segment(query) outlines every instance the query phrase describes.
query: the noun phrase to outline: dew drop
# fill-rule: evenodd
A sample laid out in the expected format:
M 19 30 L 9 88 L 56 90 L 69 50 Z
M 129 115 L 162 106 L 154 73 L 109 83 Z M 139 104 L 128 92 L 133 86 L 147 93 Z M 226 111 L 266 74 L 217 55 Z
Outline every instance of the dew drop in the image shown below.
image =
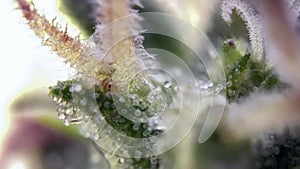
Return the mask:
M 94 92 L 92 97 L 95 99 L 99 98 L 99 94 L 95 92 L 95 94 Z
M 62 98 L 59 98 L 57 101 L 57 103 L 62 103 Z
M 89 115 L 85 114 L 83 116 L 84 119 L 89 119 L 91 117 Z
M 148 129 L 143 132 L 143 136 L 146 137 L 150 136 L 151 130 Z
M 122 164 L 125 162 L 125 159 L 120 157 L 118 160 L 119 163 Z
M 134 155 L 136 158 L 140 158 L 142 154 L 142 152 L 138 150 L 137 149 L 134 153 Z
M 94 140 L 98 140 L 99 138 L 99 134 L 95 132 L 93 132 L 92 137 Z
M 110 108 L 110 103 L 111 102 L 107 101 L 105 102 L 104 103 L 104 107 L 108 109 Z
M 66 117 L 65 113 L 61 112 L 63 113 L 58 113 L 58 119 L 61 120 L 65 119 Z
M 148 127 L 146 123 L 144 125 L 143 123 L 143 128 L 146 129 Z
M 120 102 L 124 103 L 125 102 L 125 98 L 122 96 L 120 96 L 119 99 Z
M 82 86 L 79 84 L 75 85 L 73 85 L 70 89 L 71 91 L 71 89 L 76 92 L 78 92 L 82 90 Z
M 140 124 L 134 124 L 133 129 L 134 130 L 136 131 L 139 130 Z
M 83 106 L 85 106 L 87 102 L 86 99 L 82 99 L 81 101 L 80 99 L 80 104 Z
M 130 98 L 134 100 L 139 98 L 138 97 L 136 94 L 132 94 L 131 93 Z
M 199 86 L 200 89 L 205 90 L 209 88 L 207 84 L 205 83 L 201 83 Z
M 174 92 L 179 92 L 179 87 L 177 86 L 174 87 Z
M 128 111 L 126 109 L 122 109 L 121 112 L 123 114 L 127 114 Z
M 138 109 L 136 109 L 134 113 L 136 117 L 142 116 L 141 115 L 141 111 Z
M 112 131 L 110 129 L 106 129 L 104 132 L 104 134 L 108 136 L 111 135 Z
M 110 98 L 112 97 L 112 93 L 109 91 L 105 93 L 105 97 Z
M 229 81 L 226 83 L 227 87 L 231 87 L 232 85 L 232 81 Z
M 56 97 L 54 97 L 53 100 L 55 102 L 59 99 Z
M 65 117 L 64 124 L 66 126 L 70 126 L 71 122 L 70 118 L 68 116 L 66 119 Z
M 152 156 L 151 158 L 150 156 L 150 160 L 151 164 L 157 164 L 158 161 L 157 158 Z
M 153 128 L 158 126 L 159 122 L 159 119 L 157 118 L 152 118 L 151 120 L 150 118 L 149 125 L 149 126 Z
M 67 115 L 69 115 L 73 112 L 72 111 L 71 109 L 67 109 L 66 112 Z
M 239 74 L 240 72 L 238 68 L 236 68 L 235 71 L 235 73 Z
M 124 154 L 128 154 L 128 146 L 126 144 L 124 145 L 120 148 L 120 152 L 122 152 Z
M 269 138 L 270 140 L 274 140 L 275 138 L 274 134 L 269 134 Z
M 172 87 L 172 83 L 170 81 L 166 81 L 164 84 L 165 89 L 166 88 L 168 88 Z
M 72 92 L 70 93 L 74 92 L 74 88 L 72 87 L 70 87 L 69 90 L 69 92 Z
M 146 109 L 147 107 L 147 103 L 143 102 L 140 104 L 140 105 L 142 109 Z
M 212 81 L 208 81 L 207 84 L 208 87 L 213 87 L 213 85 L 214 85 Z
M 228 91 L 228 95 L 231 97 L 235 96 L 236 92 L 230 89 Z
M 56 105 L 56 111 L 59 113 L 64 113 L 66 111 L 66 107 L 61 105 Z
M 224 88 L 222 84 L 218 84 L 215 89 L 215 93 L 216 95 L 220 93 Z
M 117 147 L 118 147 L 119 143 L 119 141 L 118 140 L 114 140 L 111 144 L 111 146 L 112 148 Z
M 275 147 L 274 152 L 277 156 L 280 152 L 280 151 L 279 147 Z

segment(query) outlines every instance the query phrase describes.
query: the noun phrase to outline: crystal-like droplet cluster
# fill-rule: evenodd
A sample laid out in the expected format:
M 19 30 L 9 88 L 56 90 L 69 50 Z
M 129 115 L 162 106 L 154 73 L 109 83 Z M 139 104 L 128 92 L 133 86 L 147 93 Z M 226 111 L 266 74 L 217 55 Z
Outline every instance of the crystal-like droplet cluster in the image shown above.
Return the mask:
M 217 83 L 215 84 L 210 80 L 206 81 L 199 81 L 195 86 L 198 90 L 199 88 L 200 96 L 204 97 L 206 96 L 210 96 L 215 95 L 213 96 L 220 94 L 220 92 L 224 91 L 226 89 L 225 86 L 220 83 Z
M 270 133 L 266 133 L 256 140 L 252 147 L 253 151 L 253 158 L 255 161 L 256 167 L 261 169 L 276 168 L 296 168 L 299 166 L 300 148 L 300 136 L 299 127 L 284 128 L 281 132 Z
M 94 124 L 97 126 L 105 119 L 106 123 L 113 127 L 113 129 L 128 136 L 133 137 L 141 138 L 145 136 L 157 135 L 160 131 L 150 129 L 149 125 L 146 123 L 141 123 L 140 126 L 145 126 L 140 128 L 140 130 L 136 131 L 137 127 L 135 123 L 124 117 L 121 114 L 132 113 L 138 117 L 143 113 L 143 109 L 138 109 L 134 112 L 130 112 L 130 109 L 126 109 L 126 104 L 120 112 L 116 109 L 115 104 L 112 98 L 112 94 L 110 90 L 103 91 L 103 89 L 99 86 L 95 85 L 94 88 L 85 88 L 91 86 L 83 86 L 87 83 L 80 83 L 80 81 L 70 80 L 68 81 L 60 82 L 55 86 L 50 88 L 50 94 L 53 98 L 53 101 L 57 104 L 58 118 L 64 121 L 65 125 L 76 124 L 82 122 L 90 118 L 97 119 L 99 124 Z M 122 101 L 122 98 L 118 99 Z
M 57 107 L 58 118 L 61 120 L 63 120 L 65 125 L 68 126 L 72 123 L 77 122 L 79 122 L 82 118 L 82 116 L 76 113 L 79 111 L 74 107 L 73 106 L 70 102 L 72 99 L 72 92 L 78 92 L 81 90 L 81 86 L 80 85 L 76 86 L 72 86 L 72 85 L 71 81 L 67 81 L 63 83 L 62 82 L 58 82 L 56 86 L 50 88 L 50 94 L 53 98 L 53 101 L 56 103 Z
M 223 44 L 224 60 L 225 65 L 226 63 L 226 87 L 225 85 L 227 100 L 230 102 L 234 101 L 235 102 L 248 95 L 253 92 L 257 92 L 262 90 L 266 90 L 281 89 L 288 87 L 288 85 L 281 81 L 269 66 L 265 63 L 255 59 L 248 53 L 243 55 L 236 49 L 235 43 L 231 40 L 228 41 Z
M 132 113 L 138 116 L 145 112 L 139 109 L 135 112 L 130 112 L 125 107 L 120 111 L 117 110 L 113 99 L 113 93 L 108 89 L 103 89 L 99 84 L 89 85 L 92 83 L 84 83 L 83 79 L 76 79 L 60 82 L 58 82 L 56 86 L 50 87 L 50 92 L 49 94 L 53 99 L 57 106 L 58 115 L 59 119 L 63 120 L 66 125 L 77 124 L 81 124 L 86 135 L 96 141 L 101 140 L 106 141 L 111 148 L 124 153 L 131 151 L 130 147 L 125 144 L 123 136 L 138 138 L 145 138 L 145 140 L 136 147 L 145 147 L 149 151 L 153 148 L 154 142 L 148 137 L 158 135 L 164 130 L 157 129 L 157 125 L 153 125 L 153 120 L 146 123 L 141 123 L 133 122 L 123 116 L 122 113 Z M 137 166 L 141 164 L 151 166 L 147 168 L 156 168 L 159 162 L 156 161 L 152 163 L 150 158 L 142 158 L 143 154 L 142 150 L 137 149 L 133 152 L 136 157 L 140 157 L 140 160 L 132 160 L 121 158 L 117 162 L 121 164 L 129 164 L 125 161 L 131 161 L 131 163 Z M 117 99 L 121 101 L 124 99 L 120 97 Z M 113 134 L 117 132 L 122 134 L 121 135 Z M 156 167 L 150 167 L 155 165 Z
M 148 124 L 152 123 L 153 119 L 159 117 L 169 108 L 171 104 L 178 100 L 179 94 L 174 90 L 177 85 L 176 81 L 169 75 L 160 70 L 152 69 L 145 69 L 143 70 L 137 71 L 133 74 L 128 76 L 128 80 L 121 84 L 117 83 L 119 87 L 115 90 L 111 90 L 115 93 L 113 96 L 113 100 L 118 111 L 121 115 L 130 120 L 138 124 L 143 123 Z M 149 135 L 149 131 L 147 130 L 142 133 L 146 136 Z M 139 125 L 134 125 L 132 129 L 137 130 L 139 127 Z M 164 127 L 160 126 L 161 130 Z M 118 79 L 119 77 L 115 78 Z

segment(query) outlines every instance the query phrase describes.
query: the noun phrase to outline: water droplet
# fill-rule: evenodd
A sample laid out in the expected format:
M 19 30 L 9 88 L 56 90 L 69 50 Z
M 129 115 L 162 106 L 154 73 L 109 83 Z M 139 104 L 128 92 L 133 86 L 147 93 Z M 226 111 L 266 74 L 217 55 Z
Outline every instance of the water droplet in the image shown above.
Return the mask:
M 102 121 L 106 118 L 100 114 L 99 117 L 100 120 Z
M 274 134 L 269 134 L 269 138 L 270 140 L 274 140 L 275 137 Z
M 140 124 L 136 123 L 138 124 L 134 124 L 133 129 L 134 130 L 136 131 L 139 130 Z
M 65 119 L 66 117 L 65 113 L 59 113 L 58 115 L 58 119 L 61 120 Z
M 86 99 L 82 99 L 81 101 L 80 99 L 80 104 L 83 106 L 85 106 L 87 102 L 87 100 Z
M 148 129 L 143 132 L 143 136 L 146 137 L 150 136 L 151 132 L 151 129 Z
M 149 126 L 145 123 L 145 125 L 144 123 L 142 127 L 145 129 Z
M 126 145 L 122 145 L 121 149 L 120 147 L 120 152 L 124 154 L 124 155 L 127 154 L 128 154 L 128 145 L 124 144 Z
M 68 109 L 66 111 L 67 116 L 68 115 L 72 114 L 72 111 L 74 110 Z
M 71 122 L 70 118 L 68 116 L 66 119 L 65 117 L 64 124 L 66 126 L 70 126 Z
M 239 74 L 240 72 L 238 68 L 236 68 L 235 71 L 235 73 Z
M 53 100 L 55 102 L 59 99 L 56 97 L 54 97 Z
M 128 111 L 126 109 L 122 109 L 121 112 L 123 114 L 127 114 Z
M 69 92 L 74 92 L 74 91 L 73 87 L 70 87 L 69 90 Z
M 209 88 L 207 84 L 208 83 L 201 83 L 199 86 L 199 88 L 203 90 L 207 90 Z
M 237 93 L 233 90 L 229 89 L 228 91 L 228 95 L 231 97 L 235 96 L 236 94 Z
M 153 143 L 152 146 L 153 149 L 155 149 L 159 146 L 155 143 Z
M 142 116 L 141 115 L 141 111 L 138 109 L 136 109 L 134 113 L 136 117 Z
M 74 91 L 77 92 L 78 92 L 82 90 L 82 86 L 79 84 L 75 84 L 77 85 L 74 85 L 69 89 Z M 70 92 L 72 92 L 71 90 Z
M 164 84 L 165 89 L 166 88 L 168 88 L 172 87 L 172 83 L 170 81 L 166 81 Z
M 125 102 L 125 98 L 122 96 L 120 96 L 119 99 L 120 102 L 124 103 Z
M 232 85 L 232 81 L 229 81 L 226 83 L 227 87 L 231 87 Z
M 218 84 L 215 89 L 215 93 L 216 95 L 220 93 L 224 88 L 222 84 Z
M 138 96 L 136 94 L 132 94 L 131 93 L 130 98 L 134 100 L 138 99 Z
M 110 91 L 109 91 L 105 93 L 105 97 L 110 98 L 112 98 L 112 95 Z
M 85 114 L 83 116 L 84 119 L 89 119 L 91 117 L 89 115 Z
M 119 141 L 118 140 L 114 140 L 111 144 L 110 146 L 113 148 L 120 146 L 119 145 Z
M 151 118 L 149 122 L 149 126 L 153 128 L 157 127 L 159 123 L 160 119 L 159 121 L 159 118 L 155 117 L 157 118 Z
M 99 94 L 95 92 L 95 94 L 94 92 L 92 97 L 95 99 L 99 98 Z
M 280 152 L 280 151 L 279 147 L 275 147 L 274 152 L 277 156 Z
M 174 87 L 174 92 L 177 92 L 175 93 L 179 92 L 180 88 L 177 86 Z
M 62 98 L 59 98 L 57 101 L 57 103 L 62 103 Z
M 150 160 L 151 164 L 157 164 L 158 161 L 156 157 L 154 156 L 153 156 L 149 158 L 151 159 Z
M 111 102 L 107 101 L 105 102 L 104 103 L 104 107 L 108 109 L 110 108 L 110 103 Z
M 111 135 L 112 131 L 110 129 L 106 129 L 104 132 L 104 134 L 108 136 Z
M 67 109 L 65 106 L 61 105 L 57 105 L 56 111 L 57 110 L 58 112 L 62 112 L 65 113 Z
M 146 109 L 147 107 L 147 103 L 143 102 L 140 104 L 140 106 L 142 109 Z
M 213 87 L 213 85 L 214 85 L 212 81 L 208 81 L 207 84 L 208 87 Z
M 142 154 L 142 152 L 138 150 L 137 149 L 134 153 L 134 155 L 136 158 L 140 158 Z
M 119 163 L 122 164 L 125 162 L 125 159 L 120 157 L 118 160 Z
M 99 138 L 99 134 L 95 132 L 93 132 L 92 137 L 94 140 L 98 140 Z

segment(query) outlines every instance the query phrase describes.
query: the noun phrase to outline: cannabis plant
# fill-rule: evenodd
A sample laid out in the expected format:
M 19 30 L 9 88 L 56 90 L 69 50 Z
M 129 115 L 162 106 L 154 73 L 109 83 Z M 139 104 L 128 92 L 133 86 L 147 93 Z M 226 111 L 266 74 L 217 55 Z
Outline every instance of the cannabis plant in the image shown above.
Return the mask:
M 299 2 L 295 0 L 284 1 L 278 0 L 264 0 L 251 2 L 246 0 L 223 0 L 219 3 L 213 2 L 217 7 L 210 14 L 211 23 L 199 16 L 203 1 L 188 1 L 187 4 L 195 4 L 195 6 L 185 5 L 178 1 L 174 2 L 156 0 L 154 4 L 166 4 L 166 7 L 152 6 L 156 11 L 146 12 L 151 9 L 150 2 L 135 0 L 110 0 L 60 1 L 62 12 L 68 15 L 81 31 L 83 36 L 72 37 L 68 35 L 67 25 L 64 29 L 55 19 L 50 21 L 35 8 L 34 3 L 23 0 L 16 0 L 17 4 L 31 30 L 42 40 L 42 45 L 48 46 L 57 56 L 62 57 L 75 72 L 69 79 L 58 81 L 56 85 L 49 87 L 49 95 L 56 105 L 57 116 L 66 126 L 78 125 L 83 136 L 89 138 L 98 151 L 93 153 L 102 155 L 106 160 L 106 168 L 221 168 L 237 166 L 241 168 L 299 168 L 299 134 L 293 135 L 291 131 L 298 131 L 299 113 L 298 109 L 300 76 L 298 72 L 300 63 L 299 38 Z M 212 150 L 218 149 L 227 154 L 228 149 L 218 147 L 227 144 L 223 135 L 232 135 L 232 142 L 240 142 L 241 152 L 249 146 L 256 151 L 253 155 L 248 151 L 246 163 L 229 164 L 224 156 L 220 156 L 220 167 L 209 159 L 200 165 L 195 158 L 206 158 L 202 146 L 210 147 L 204 143 L 212 136 L 211 140 L 216 141 Z M 227 32 L 232 28 L 245 26 L 249 37 L 235 37 Z M 167 9 L 173 13 L 178 13 L 179 5 L 190 10 L 180 16 L 176 16 L 160 12 Z M 200 150 L 185 156 L 184 152 L 172 151 L 179 144 L 186 150 Z M 219 26 L 214 24 L 224 25 L 218 31 L 218 39 L 209 36 Z M 197 132 L 198 144 L 188 139 L 181 143 L 189 133 L 193 139 Z M 264 137 L 266 133 L 273 136 L 271 146 L 264 146 L 271 140 Z M 241 25 L 235 25 L 235 20 L 240 20 Z M 256 160 L 255 166 L 250 166 L 254 159 Z M 285 127 L 284 134 L 279 133 Z M 160 47 L 165 50 L 158 50 L 156 46 Z M 203 31 L 208 33 L 208 38 Z M 222 18 L 222 21 L 214 18 Z

